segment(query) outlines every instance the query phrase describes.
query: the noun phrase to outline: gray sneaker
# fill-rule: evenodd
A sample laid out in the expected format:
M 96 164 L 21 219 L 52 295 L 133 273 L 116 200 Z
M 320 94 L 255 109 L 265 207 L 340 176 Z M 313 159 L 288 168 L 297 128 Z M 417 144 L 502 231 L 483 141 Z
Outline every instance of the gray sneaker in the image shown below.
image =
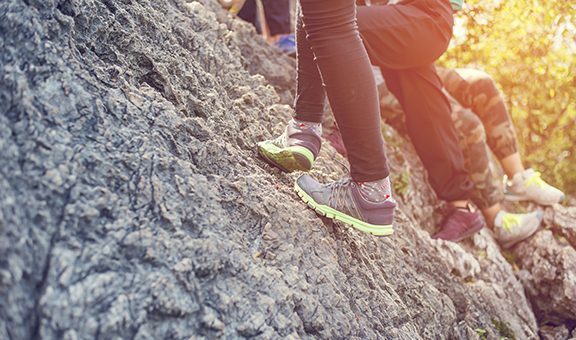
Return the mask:
M 493 229 L 494 236 L 502 248 L 509 248 L 521 241 L 526 239 L 535 233 L 540 225 L 543 217 L 543 212 L 537 211 L 525 214 L 514 214 L 501 210 L 496 216 L 494 223 L 494 231 Z
M 257 144 L 259 154 L 268 162 L 284 171 L 289 172 L 298 170 L 303 171 L 309 171 L 320 151 L 322 130 L 320 123 L 310 123 L 298 121 L 291 119 L 288 123 L 284 133 L 274 140 L 269 140 L 261 142 Z
M 295 182 L 295 190 L 304 202 L 322 216 L 341 221 L 361 231 L 375 235 L 382 236 L 391 235 L 393 231 L 393 217 L 396 204 L 389 194 L 382 195 L 384 190 L 389 190 L 389 178 L 384 179 L 388 184 L 388 189 L 383 185 L 379 193 L 375 192 L 374 182 L 366 183 L 358 183 L 348 178 L 327 184 L 321 184 L 308 175 L 303 175 Z
M 561 202 L 565 197 L 564 193 L 556 188 L 548 184 L 541 179 L 541 174 L 533 169 L 529 169 L 517 174 L 510 180 L 505 181 L 506 185 L 505 190 L 505 198 L 510 201 L 522 201 L 529 200 L 541 205 L 548 206 Z

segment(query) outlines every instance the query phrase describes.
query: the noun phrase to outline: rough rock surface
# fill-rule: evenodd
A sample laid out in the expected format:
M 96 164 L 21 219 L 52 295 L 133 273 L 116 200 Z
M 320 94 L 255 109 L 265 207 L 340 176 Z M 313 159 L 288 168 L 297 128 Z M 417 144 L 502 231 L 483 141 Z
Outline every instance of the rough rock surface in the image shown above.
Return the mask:
M 576 208 L 570 208 L 556 207 L 553 211 L 554 215 L 552 220 L 547 221 L 550 230 L 542 230 L 530 239 L 516 247 L 513 253 L 521 269 L 518 276 L 524 285 L 528 296 L 532 302 L 536 314 L 543 320 L 557 324 L 567 323 L 576 324 L 576 251 L 574 247 Z
M 169 338 L 213 337 L 306 338 L 501 338 L 536 339 L 538 326 L 520 282 L 490 236 L 484 232 L 461 244 L 431 240 L 429 235 L 441 215 L 442 205 L 436 201 L 410 145 L 390 129 L 385 130 L 400 204 L 394 237 L 375 238 L 320 218 L 298 201 L 291 189 L 295 175 L 282 174 L 255 157 L 254 142 L 274 136 L 291 113 L 289 104 L 294 64 L 265 45 L 248 26 L 226 15 L 215 2 L 104 0 L 5 0 L 0 3 L 0 291 L 0 339 Z M 345 171 L 345 160 L 327 145 L 313 174 L 327 179 L 341 176 Z

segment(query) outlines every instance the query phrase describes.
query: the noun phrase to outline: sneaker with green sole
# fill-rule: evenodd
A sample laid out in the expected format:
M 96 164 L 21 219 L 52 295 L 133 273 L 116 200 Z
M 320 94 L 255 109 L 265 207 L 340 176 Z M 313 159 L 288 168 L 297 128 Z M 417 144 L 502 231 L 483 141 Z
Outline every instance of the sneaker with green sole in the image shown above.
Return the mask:
M 565 197 L 564 193 L 556 188 L 550 185 L 541 179 L 541 173 L 528 168 L 526 171 L 518 173 L 510 180 L 505 180 L 505 199 L 511 201 L 524 201 L 529 200 L 541 205 L 548 206 L 561 202 Z
M 259 154 L 268 162 L 286 172 L 301 171 L 309 171 L 320 151 L 322 130 L 320 123 L 310 123 L 297 121 L 293 119 L 288 123 L 284 133 L 274 140 L 269 140 L 261 142 L 257 144 Z
M 542 221 L 543 213 L 539 211 L 523 214 L 514 214 L 501 210 L 495 217 L 493 235 L 502 248 L 510 248 L 519 242 L 528 238 L 536 232 Z
M 370 200 L 366 193 L 362 191 L 363 183 L 356 182 L 348 178 L 338 181 L 326 184 L 321 184 L 309 175 L 303 175 L 295 182 L 295 190 L 300 197 L 306 204 L 320 215 L 332 219 L 340 221 L 354 228 L 363 232 L 379 236 L 385 236 L 393 234 L 393 225 L 394 211 L 396 204 L 390 195 L 386 195 L 384 200 L 375 202 Z

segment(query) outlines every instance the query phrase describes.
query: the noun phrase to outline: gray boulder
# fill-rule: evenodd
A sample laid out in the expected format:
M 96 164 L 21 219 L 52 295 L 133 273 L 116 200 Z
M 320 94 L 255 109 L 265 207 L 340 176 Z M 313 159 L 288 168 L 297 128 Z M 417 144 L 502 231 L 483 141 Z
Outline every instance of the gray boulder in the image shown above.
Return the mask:
M 443 209 L 426 182 L 426 175 L 410 144 L 388 127 L 385 133 L 400 207 L 393 237 L 375 238 L 318 217 L 301 203 L 291 189 L 297 174 L 282 174 L 256 157 L 255 142 L 274 136 L 292 113 L 289 106 L 294 78 L 294 62 L 268 47 L 250 27 L 222 11 L 215 2 L 104 0 L 7 0 L 0 2 L 0 308 L 0 339 L 65 339 L 116 338 L 156 339 L 257 337 L 267 338 L 537 338 L 538 326 L 520 282 L 490 236 L 484 232 L 461 244 L 430 239 Z M 346 171 L 345 159 L 326 143 L 312 174 L 326 180 L 342 176 Z

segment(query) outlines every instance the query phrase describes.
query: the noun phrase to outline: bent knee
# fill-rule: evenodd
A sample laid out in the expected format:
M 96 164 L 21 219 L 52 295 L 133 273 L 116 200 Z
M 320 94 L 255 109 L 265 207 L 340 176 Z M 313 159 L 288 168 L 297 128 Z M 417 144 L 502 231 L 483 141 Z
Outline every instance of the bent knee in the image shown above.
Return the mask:
M 464 108 L 460 108 L 453 116 L 456 129 L 458 130 L 460 135 L 464 136 L 467 145 L 468 144 L 481 143 L 486 141 L 486 133 L 483 125 L 481 120 L 471 111 Z
M 475 93 L 493 93 L 497 92 L 495 83 L 491 76 L 487 73 L 483 71 L 474 69 L 457 69 L 456 71 L 464 81 L 466 81 Z

